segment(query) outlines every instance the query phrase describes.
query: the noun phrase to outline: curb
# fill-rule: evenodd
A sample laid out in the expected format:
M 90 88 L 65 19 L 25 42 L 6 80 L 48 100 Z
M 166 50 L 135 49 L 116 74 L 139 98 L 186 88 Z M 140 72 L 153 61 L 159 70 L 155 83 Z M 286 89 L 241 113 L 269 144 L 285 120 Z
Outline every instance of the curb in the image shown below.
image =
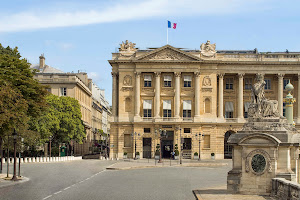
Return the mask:
M 24 183 L 30 180 L 30 179 L 26 177 L 22 177 L 22 180 L 17 181 L 5 180 L 1 182 L 0 183 L 0 188 L 8 187 L 9 186 L 19 184 Z M 1 184 L 4 183 L 3 185 Z
M 161 168 L 161 166 L 140 166 L 136 167 L 124 167 L 120 168 L 116 167 L 108 167 L 105 169 L 110 170 L 124 170 L 137 169 L 152 168 Z

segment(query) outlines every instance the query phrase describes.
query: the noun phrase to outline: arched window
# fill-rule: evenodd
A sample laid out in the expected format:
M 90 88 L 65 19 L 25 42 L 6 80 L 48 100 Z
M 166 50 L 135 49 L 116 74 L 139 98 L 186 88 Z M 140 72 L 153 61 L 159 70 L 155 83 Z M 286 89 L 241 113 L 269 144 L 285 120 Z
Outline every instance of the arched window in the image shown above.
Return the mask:
M 131 98 L 129 97 L 128 96 L 125 100 L 125 112 L 131 112 Z
M 211 113 L 211 102 L 209 98 L 206 98 L 205 101 L 205 113 Z
M 231 131 L 228 131 L 225 133 L 224 140 L 224 158 L 227 159 L 231 159 L 232 157 L 232 146 L 227 143 L 229 142 L 227 142 L 231 134 L 235 132 Z

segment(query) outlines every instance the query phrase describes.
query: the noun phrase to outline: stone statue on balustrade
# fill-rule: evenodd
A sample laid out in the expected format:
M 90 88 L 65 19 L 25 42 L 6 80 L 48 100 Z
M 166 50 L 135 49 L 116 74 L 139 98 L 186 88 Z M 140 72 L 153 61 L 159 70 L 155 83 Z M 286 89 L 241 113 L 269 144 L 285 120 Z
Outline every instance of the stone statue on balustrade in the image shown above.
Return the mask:
M 248 113 L 249 117 L 257 118 L 274 117 L 280 117 L 280 115 L 278 111 L 278 101 L 274 100 L 270 100 L 266 98 L 265 99 L 265 94 L 264 90 L 265 84 L 264 77 L 262 74 L 258 74 L 257 77 L 257 81 L 253 86 L 252 85 L 251 102 L 248 109 Z

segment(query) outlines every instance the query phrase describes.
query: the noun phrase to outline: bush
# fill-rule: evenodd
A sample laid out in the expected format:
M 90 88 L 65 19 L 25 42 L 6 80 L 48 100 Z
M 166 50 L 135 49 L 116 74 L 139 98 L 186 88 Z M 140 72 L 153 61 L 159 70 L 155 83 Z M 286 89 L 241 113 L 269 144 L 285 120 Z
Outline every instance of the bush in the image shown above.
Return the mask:
M 127 152 L 124 152 L 124 155 L 127 155 Z
M 211 153 L 211 156 L 215 156 L 215 153 Z
M 195 151 L 194 156 L 198 156 L 198 153 L 196 152 Z
M 179 156 L 179 151 L 177 149 L 173 152 L 175 152 L 175 156 Z

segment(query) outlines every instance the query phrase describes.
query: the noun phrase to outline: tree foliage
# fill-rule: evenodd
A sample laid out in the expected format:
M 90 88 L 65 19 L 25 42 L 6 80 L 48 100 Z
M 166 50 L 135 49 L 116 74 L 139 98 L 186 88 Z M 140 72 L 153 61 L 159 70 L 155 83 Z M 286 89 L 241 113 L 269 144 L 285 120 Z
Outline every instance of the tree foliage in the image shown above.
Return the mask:
M 35 130 L 41 134 L 42 141 L 44 142 L 48 141 L 50 136 L 52 136 L 54 142 L 59 143 L 68 142 L 71 138 L 81 143 L 83 139 L 86 135 L 83 123 L 81 119 L 81 115 L 80 106 L 77 100 L 73 98 L 69 97 L 60 97 L 50 94 L 46 98 L 48 106 L 46 111 L 37 119 L 30 122 L 31 128 Z

